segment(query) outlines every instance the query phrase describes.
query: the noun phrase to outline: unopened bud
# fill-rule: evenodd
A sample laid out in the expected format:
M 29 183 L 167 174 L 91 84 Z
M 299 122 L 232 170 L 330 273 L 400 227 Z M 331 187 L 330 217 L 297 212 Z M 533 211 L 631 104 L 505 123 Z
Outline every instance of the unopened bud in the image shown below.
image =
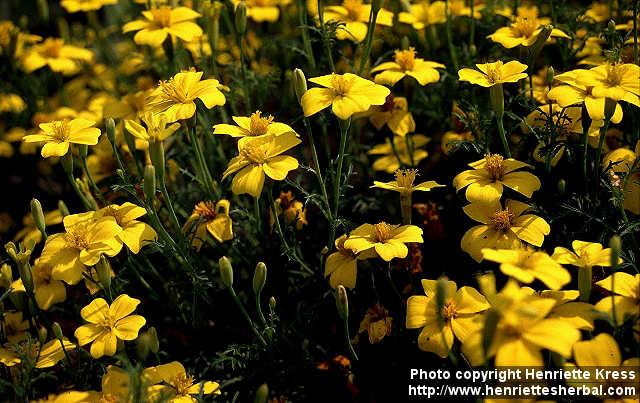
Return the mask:
M 233 270 L 232 265 L 229 259 L 225 255 L 219 259 L 219 268 L 222 282 L 227 288 L 231 288 L 233 285 Z
M 50 17 L 50 13 L 49 9 L 48 2 L 47 0 L 38 0 L 37 5 L 38 15 L 41 20 L 41 21 L 46 23 L 49 21 Z
M 19 273 L 21 279 L 24 287 L 28 294 L 32 294 L 34 289 L 32 276 L 31 265 L 27 262 L 26 264 L 18 265 Z
M 301 69 L 297 68 L 294 71 L 294 88 L 298 101 L 300 102 L 302 96 L 307 90 L 307 81 L 304 73 Z
M 534 43 L 530 48 L 529 52 L 529 64 L 532 66 L 540 52 L 552 33 L 553 27 L 552 25 L 544 25 L 540 31 Z
M 11 285 L 13 281 L 13 276 L 12 272 L 11 267 L 9 264 L 5 263 L 0 267 L 0 288 L 8 289 Z
M 151 161 L 155 169 L 158 178 L 161 184 L 163 183 L 165 175 L 165 153 L 163 143 L 160 141 L 149 142 L 149 153 Z
M 156 184 L 156 174 L 154 166 L 150 164 L 145 166 L 144 175 L 143 190 L 147 203 L 152 204 L 155 198 Z
M 336 304 L 339 315 L 342 320 L 347 320 L 349 313 L 348 298 L 346 290 L 342 285 L 337 286 L 336 299 Z
M 566 190 L 566 182 L 564 179 L 560 179 L 558 182 L 557 187 L 559 194 L 565 194 Z
M 609 20 L 607 27 L 607 28 L 611 34 L 614 34 L 616 31 L 616 25 L 614 20 Z M 612 12 L 612 10 L 609 11 Z
M 115 147 L 117 146 L 116 141 L 116 134 L 115 123 L 113 119 L 114 118 L 107 118 L 105 123 L 106 131 L 108 139 L 113 146 Z
M 615 269 L 615 268 L 620 262 L 620 256 L 622 245 L 622 241 L 620 236 L 615 235 L 610 238 L 609 245 L 611 249 L 610 259 L 610 263 L 611 267 Z
M 407 36 L 403 36 L 401 40 L 400 45 L 401 50 L 408 50 L 410 46 L 410 42 L 408 37 Z
M 269 389 L 267 383 L 260 385 L 256 391 L 255 400 L 254 398 L 254 403 L 266 403 L 269 395 Z
M 259 262 L 256 266 L 254 273 L 253 282 L 253 290 L 256 295 L 260 295 L 260 294 L 263 289 L 266 282 L 267 272 L 267 268 L 264 262 Z
M 30 204 L 31 214 L 35 224 L 36 228 L 39 230 L 45 240 L 47 238 L 46 229 L 46 225 L 44 215 L 41 204 L 37 198 L 33 198 Z
M 156 329 L 154 327 L 150 327 L 147 331 L 140 334 L 136 341 L 136 352 L 138 357 L 142 360 L 146 359 L 150 352 L 157 353 L 159 350 L 159 341 L 157 335 Z
M 68 208 L 63 200 L 59 200 L 58 203 L 58 209 L 63 217 L 70 215 Z
M 63 339 L 63 333 L 61 328 L 58 322 L 53 322 L 52 326 L 52 330 L 56 339 L 61 340 Z
M 268 301 L 269 307 L 271 312 L 274 312 L 277 304 L 275 297 L 271 296 Z
M 45 343 L 47 338 L 48 333 L 46 328 L 44 327 L 40 327 L 38 330 L 38 340 L 41 345 Z
M 235 10 L 234 20 L 237 34 L 242 35 L 246 32 L 247 18 L 247 7 L 245 1 L 240 1 L 236 7 Z
M 477 53 L 477 48 L 474 43 L 469 46 L 469 52 L 471 57 L 475 57 Z
M 111 283 L 111 276 L 112 270 L 109 262 L 105 256 L 101 256 L 100 259 L 96 265 L 96 269 L 98 280 L 100 284 L 104 290 L 109 290 Z
M 551 66 L 549 66 L 547 70 L 547 76 L 546 74 L 547 84 L 550 85 L 553 83 L 553 82 L 555 74 L 555 71 L 553 67 Z

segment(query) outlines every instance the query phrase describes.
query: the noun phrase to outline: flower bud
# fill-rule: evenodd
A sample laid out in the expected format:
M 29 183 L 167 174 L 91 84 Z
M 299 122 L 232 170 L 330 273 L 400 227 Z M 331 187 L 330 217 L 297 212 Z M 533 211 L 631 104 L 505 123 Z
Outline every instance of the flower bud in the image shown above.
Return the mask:
M 553 27 L 552 25 L 544 25 L 540 31 L 534 43 L 529 50 L 529 65 L 533 66 L 533 64 L 538 56 L 544 45 L 547 41 L 552 33 Z
M 38 16 L 41 20 L 41 21 L 46 23 L 49 21 L 50 17 L 50 12 L 47 0 L 38 0 L 37 3 Z
M 307 90 L 307 81 L 304 73 L 301 69 L 297 68 L 294 71 L 294 89 L 299 102 L 300 102 L 302 96 Z
M 555 73 L 555 71 L 553 67 L 551 66 L 549 66 L 547 70 L 547 74 L 546 78 L 547 82 L 548 85 L 552 85 L 554 79 Z
M 408 50 L 410 46 L 410 42 L 408 37 L 407 36 L 403 36 L 401 40 L 401 44 L 400 46 L 401 50 Z
M 471 57 L 475 57 L 477 53 L 477 48 L 474 43 L 469 46 L 469 53 Z
M 63 333 L 61 328 L 58 322 L 53 322 L 52 326 L 52 330 L 56 339 L 61 340 L 63 339 Z
M 557 188 L 560 195 L 565 194 L 566 190 L 566 183 L 565 179 L 560 179 L 557 184 Z
M 242 35 L 246 32 L 247 18 L 247 9 L 245 1 L 240 1 L 236 7 L 235 10 L 234 20 L 237 34 Z
M 159 342 L 156 330 L 154 327 L 150 327 L 147 331 L 140 334 L 136 341 L 136 353 L 141 360 L 147 359 L 146 358 L 150 352 L 157 353 L 159 350 Z
M 152 204 L 155 198 L 156 184 L 156 178 L 155 169 L 153 165 L 149 164 L 145 166 L 144 175 L 143 190 L 147 203 Z
M 436 283 L 436 300 L 439 312 L 441 312 L 444 307 L 446 303 L 447 291 L 447 283 L 448 279 L 445 276 L 439 277 Z
M 41 204 L 38 199 L 34 198 L 30 202 L 31 214 L 33 219 L 36 227 L 39 230 L 45 240 L 47 238 L 46 229 L 46 225 L 44 215 Z
M 276 301 L 275 297 L 271 296 L 268 301 L 269 307 L 271 312 L 274 312 L 277 304 Z
M 611 249 L 610 260 L 610 264 L 615 271 L 615 267 L 620 263 L 620 254 L 622 246 L 621 236 L 615 235 L 610 238 L 609 245 Z
M 149 153 L 151 161 L 155 169 L 158 178 L 161 184 L 164 183 L 165 171 L 165 155 L 163 143 L 160 141 L 149 142 Z
M 232 265 L 229 259 L 225 255 L 219 259 L 219 268 L 222 282 L 227 288 L 231 288 L 233 285 L 233 270 Z
M 269 389 L 267 383 L 260 385 L 256 391 L 254 402 L 255 403 L 266 403 L 269 395 Z
M 109 290 L 111 283 L 111 278 L 112 270 L 109 262 L 105 256 L 101 256 L 98 262 L 95 267 L 96 269 L 98 280 L 101 286 L 105 290 Z
M 615 112 L 617 104 L 617 102 L 616 101 L 612 99 L 607 97 L 606 99 L 605 97 L 604 115 L 605 121 L 610 121 L 613 116 Z
M 134 158 L 136 158 L 136 152 L 135 139 L 133 135 L 126 130 L 123 131 L 123 136 L 128 147 L 129 151 Z
M 348 319 L 349 312 L 348 299 L 347 293 L 345 288 L 341 285 L 337 286 L 336 299 L 336 304 L 339 315 L 341 319 L 346 320 Z
M 63 217 L 70 215 L 68 208 L 63 200 L 59 200 L 58 203 L 58 209 Z
M 256 266 L 254 273 L 253 282 L 253 288 L 254 294 L 259 295 L 263 289 L 266 282 L 267 272 L 267 268 L 264 262 L 259 262 Z
M 8 242 L 5 246 L 5 250 L 18 266 L 24 266 L 25 264 L 29 264 L 31 253 L 34 246 L 33 240 L 28 243 L 20 243 L 18 247 L 12 242 Z
M 108 139 L 112 145 L 112 146 L 116 147 L 117 146 L 116 141 L 116 136 L 115 123 L 113 119 L 114 118 L 108 118 L 105 123 L 106 131 Z
M 46 328 L 44 327 L 40 327 L 38 330 L 38 340 L 41 345 L 45 343 L 47 338 L 48 333 Z

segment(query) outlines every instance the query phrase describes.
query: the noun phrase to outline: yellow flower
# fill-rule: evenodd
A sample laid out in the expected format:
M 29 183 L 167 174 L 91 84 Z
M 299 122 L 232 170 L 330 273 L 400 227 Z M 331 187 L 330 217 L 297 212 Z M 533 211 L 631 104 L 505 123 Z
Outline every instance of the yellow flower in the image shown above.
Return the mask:
M 571 324 L 577 329 L 590 331 L 594 329 L 594 320 L 600 317 L 594 306 L 585 302 L 575 301 L 581 293 L 577 290 L 544 290 L 539 294 L 544 298 L 550 298 L 555 300 L 556 304 L 547 318 L 557 318 Z
M 274 122 L 272 116 L 263 117 L 261 111 L 257 111 L 249 117 L 241 117 L 233 116 L 232 118 L 237 125 L 223 124 L 217 124 L 213 126 L 214 131 L 213 134 L 225 134 L 233 137 L 237 137 L 271 135 L 277 136 L 291 132 L 296 133 L 290 126 L 279 122 Z
M 568 271 L 546 253 L 542 251 L 537 251 L 533 248 L 526 247 L 518 249 L 482 249 L 482 255 L 484 259 L 499 263 L 501 272 L 523 283 L 529 284 L 538 279 L 553 290 L 558 290 L 571 281 L 571 276 Z
M 406 76 L 410 76 L 416 79 L 422 87 L 430 83 L 437 82 L 440 78 L 440 74 L 436 68 L 445 68 L 443 64 L 425 60 L 421 58 L 416 58 L 415 48 L 411 47 L 407 50 L 394 50 L 394 62 L 385 62 L 371 69 L 371 74 L 381 72 L 376 75 L 374 79 L 377 84 L 392 86 Z
M 595 308 L 600 311 L 605 312 L 612 317 L 615 310 L 615 319 L 618 324 L 624 323 L 630 317 L 635 317 L 636 321 L 640 311 L 640 274 L 633 275 L 622 272 L 616 272 L 606 278 L 596 283 L 599 286 L 615 295 L 605 297 L 596 304 Z
M 421 30 L 428 26 L 435 24 L 441 24 L 446 22 L 445 4 L 444 1 L 437 1 L 430 3 L 426 0 L 410 5 L 409 11 L 404 11 L 400 12 L 398 17 L 400 22 L 410 24 L 417 30 Z
M 195 99 L 200 99 L 206 108 L 210 109 L 216 106 L 224 105 L 226 101 L 224 94 L 220 91 L 221 86 L 217 79 L 207 79 L 200 81 L 204 72 L 185 71 L 177 74 L 169 80 L 160 82 L 159 86 L 152 92 L 149 98 L 148 110 L 154 113 L 165 113 L 169 122 L 173 122 L 190 118 L 195 114 L 196 108 Z
M 381 105 L 385 103 L 386 98 L 390 93 L 389 89 L 350 73 L 339 75 L 334 73 L 328 75 L 312 78 L 308 81 L 322 86 L 326 88 L 313 88 L 306 91 L 301 98 L 301 103 L 306 117 L 313 115 L 326 108 L 331 105 L 332 111 L 339 119 L 346 120 L 354 114 L 367 111 L 371 105 Z
M 468 187 L 465 194 L 468 201 L 499 199 L 502 196 L 504 185 L 531 199 L 533 192 L 540 189 L 541 183 L 539 179 L 531 173 L 517 170 L 525 167 L 530 168 L 534 168 L 530 165 L 510 158 L 505 160 L 501 155 L 495 154 L 487 154 L 484 159 L 478 160 L 468 165 L 474 169 L 462 172 L 454 177 L 453 183 L 457 191 L 465 187 Z
M 419 227 L 411 225 L 392 225 L 385 222 L 381 222 L 377 224 L 364 224 L 351 231 L 347 239 L 344 243 L 344 247 L 352 250 L 356 253 L 361 253 L 373 249 L 381 259 L 389 262 L 394 258 L 405 258 L 408 253 L 408 249 L 405 243 L 410 243 L 414 242 L 419 243 L 423 243 L 422 231 Z
M 94 219 L 99 219 L 102 217 L 113 217 L 118 225 L 122 230 L 115 237 L 126 245 L 132 253 L 137 254 L 144 245 L 153 242 L 157 239 L 156 231 L 149 225 L 137 219 L 143 216 L 147 213 L 146 209 L 126 201 L 123 205 L 112 204 L 95 212 Z
M 280 10 L 277 6 L 284 6 L 290 4 L 292 0 L 244 0 L 247 8 L 247 17 L 257 22 L 276 22 L 280 15 Z M 236 0 L 234 3 L 236 6 L 240 2 Z
M 468 68 L 461 69 L 458 73 L 460 81 L 466 81 L 484 87 L 491 87 L 497 84 L 508 83 L 514 83 L 529 76 L 523 72 L 527 70 L 527 66 L 517 61 L 511 61 L 504 64 L 501 60 L 496 62 L 483 64 L 475 64 L 480 71 Z
M 288 224 L 295 224 L 296 230 L 301 230 L 303 226 L 308 224 L 306 217 L 306 209 L 304 204 L 298 200 L 295 199 L 291 191 L 281 192 L 279 197 L 274 202 L 274 208 L 277 215 L 283 214 L 285 223 Z M 269 219 L 270 227 L 274 227 L 275 219 L 270 208 L 269 210 Z
M 366 36 L 367 32 L 367 25 L 370 17 L 371 9 L 371 4 L 365 4 L 360 0 L 343 0 L 342 5 L 325 6 L 323 10 L 323 15 L 324 21 L 333 21 L 344 24 L 339 26 L 336 32 L 337 39 L 342 40 L 348 39 L 357 42 L 362 42 Z M 393 12 L 380 8 L 375 24 L 385 26 L 392 26 Z
M 609 98 L 616 101 L 626 101 L 640 108 L 640 66 L 633 64 L 611 64 L 607 63 L 588 70 L 576 70 L 576 74 L 575 78 L 578 84 L 587 87 L 591 87 L 591 95 L 596 98 Z
M 70 144 L 96 145 L 101 132 L 99 128 L 94 128 L 95 122 L 79 118 L 71 120 L 60 120 L 47 123 L 43 123 L 39 125 L 41 132 L 37 134 L 28 135 L 24 136 L 23 141 L 27 143 L 38 142 L 45 142 L 40 154 L 45 158 L 56 156 L 64 156 L 69 150 Z
M 224 242 L 233 238 L 232 221 L 229 215 L 230 201 L 223 199 L 215 203 L 212 201 L 201 201 L 195 206 L 191 215 L 183 227 L 183 231 L 194 232 L 190 242 L 198 251 L 205 241 L 207 232 L 219 242 Z
M 371 188 L 378 188 L 395 191 L 404 194 L 410 194 L 415 191 L 429 191 L 434 188 L 446 186 L 433 181 L 427 181 L 414 185 L 415 179 L 419 172 L 415 169 L 402 170 L 398 169 L 394 173 L 396 180 L 388 182 L 375 181 Z
M 97 10 L 101 9 L 105 5 L 110 5 L 117 4 L 119 0 L 61 0 L 60 4 L 67 12 L 71 13 L 75 13 L 80 11 L 84 12 Z
M 150 368 L 156 378 L 164 384 L 151 386 L 148 391 L 150 401 L 155 402 L 164 401 L 172 403 L 182 403 L 191 402 L 196 403 L 198 400 L 194 397 L 201 393 L 206 395 L 211 394 L 220 395 L 221 391 L 218 383 L 210 381 L 202 381 L 195 383 L 194 376 L 188 375 L 184 367 L 181 363 L 176 361 Z
M 600 2 L 593 2 L 590 7 L 586 10 L 583 17 L 596 23 L 605 22 L 611 19 L 611 11 L 609 4 Z
M 118 340 L 129 341 L 137 339 L 140 328 L 146 324 L 145 318 L 139 315 L 131 315 L 141 301 L 124 294 L 117 297 L 110 306 L 102 297 L 95 299 L 81 310 L 80 314 L 88 323 L 77 328 L 74 334 L 80 346 L 91 343 L 90 352 L 93 358 L 97 359 L 103 356 L 112 356 L 116 353 Z
M 542 245 L 545 235 L 550 234 L 550 226 L 543 218 L 527 213 L 532 207 L 522 202 L 508 199 L 503 209 L 499 199 L 473 201 L 462 209 L 472 219 L 482 224 L 473 227 L 466 231 L 461 241 L 461 249 L 470 254 L 472 258 L 478 262 L 483 261 L 482 249 L 486 248 L 501 249 L 517 249 L 521 247 L 521 240 L 538 247 Z
M 33 215 L 29 213 L 23 217 L 22 223 L 23 227 L 14 237 L 14 241 L 21 241 L 27 244 L 31 242 L 38 244 L 42 239 L 42 234 L 35 225 Z M 55 210 L 44 213 L 45 225 L 47 227 L 62 223 L 63 217 L 59 210 Z
M 290 171 L 298 168 L 298 161 L 293 156 L 279 155 L 285 152 L 301 143 L 294 133 L 290 132 L 277 136 L 270 135 L 257 137 L 244 137 L 238 141 L 238 149 L 239 155 L 232 159 L 224 173 L 222 179 L 233 173 L 238 172 L 232 180 L 232 190 L 234 194 L 240 194 L 247 193 L 257 198 L 260 196 L 264 184 L 265 174 L 272 179 L 279 181 L 284 180 Z
M 66 289 L 63 282 L 53 279 L 52 274 L 53 266 L 41 259 L 37 259 L 32 269 L 32 278 L 36 303 L 40 309 L 47 311 L 52 305 L 66 301 Z M 26 292 L 23 284 L 22 279 L 17 279 L 10 287 L 16 292 Z
M 23 318 L 23 312 L 4 312 L 1 317 L 2 319 L 2 326 L 4 335 L 10 343 L 15 344 L 25 339 L 27 335 L 26 331 L 28 330 L 30 326 L 28 321 Z
M 566 358 L 570 357 L 573 345 L 580 340 L 580 332 L 571 324 L 563 320 L 549 317 L 550 313 L 556 304 L 554 299 L 540 297 L 527 288 L 520 288 L 514 280 L 509 280 L 500 293 L 486 296 L 497 314 L 490 317 L 497 317 L 497 324 L 490 340 L 485 340 L 485 336 L 481 330 L 469 335 L 463 344 L 462 351 L 473 366 L 483 364 L 485 352 L 488 358 L 495 357 L 495 366 L 543 366 L 544 362 L 541 350 L 546 349 L 554 352 Z M 483 343 L 490 342 L 487 351 L 483 347 Z M 483 322 L 481 329 L 485 327 Z M 485 321 L 489 318 L 487 314 Z
M 610 267 L 611 252 L 611 248 L 602 249 L 603 247 L 600 243 L 596 243 L 574 240 L 572 243 L 573 252 L 563 247 L 556 247 L 552 256 L 558 263 L 572 265 L 581 268 L 591 268 L 595 266 L 606 267 Z M 618 263 L 622 263 L 622 259 L 620 259 Z
M 510 49 L 519 46 L 529 47 L 535 43 L 546 21 L 540 20 L 534 17 L 517 17 L 509 26 L 500 28 L 494 33 L 486 37 L 493 41 L 499 43 L 506 48 Z M 560 30 L 553 28 L 549 36 L 554 37 L 570 38 L 567 34 Z
M 136 138 L 136 148 L 141 149 L 148 149 L 150 141 L 151 142 L 163 141 L 177 131 L 180 127 L 180 123 L 174 123 L 168 126 L 167 125 L 167 117 L 163 114 L 154 114 L 147 112 L 140 117 L 145 124 L 146 128 L 141 125 L 135 120 L 125 120 L 125 129 Z
M 0 113 L 9 112 L 16 113 L 20 113 L 25 110 L 26 106 L 25 102 L 19 95 L 11 93 L 0 93 Z
M 113 217 L 103 217 L 95 221 L 85 220 L 74 223 L 74 216 L 66 216 L 63 222 L 66 232 L 52 235 L 47 238 L 41 256 L 42 262 L 52 265 L 52 279 L 61 280 L 69 284 L 76 284 L 83 279 L 83 273 L 87 267 L 95 265 L 103 254 L 109 256 L 114 256 L 120 252 L 123 243 L 116 237 L 122 230 Z
M 375 171 L 384 171 L 388 173 L 393 173 L 402 166 L 415 166 L 429 155 L 427 151 L 422 148 L 432 139 L 420 134 L 402 137 L 394 135 L 392 147 L 391 140 L 386 139 L 384 144 L 375 145 L 367 154 L 372 155 L 381 155 L 381 157 L 375 160 L 372 166 Z M 408 147 L 407 142 L 411 141 L 413 144 L 411 148 Z
M 26 341 L 16 344 L 7 343 L 4 348 L 0 348 L 0 363 L 10 367 L 21 363 L 23 358 L 27 358 L 26 361 L 35 363 L 35 368 L 49 368 L 55 365 L 66 356 L 64 350 L 73 350 L 77 346 L 66 338 L 63 338 L 62 342 L 56 339 L 50 341 L 41 346 L 37 341 Z M 65 345 L 63 350 L 62 344 Z
M 347 239 L 347 235 L 345 234 L 335 240 L 336 251 L 328 256 L 325 265 L 324 277 L 330 277 L 329 282 L 332 288 L 337 288 L 339 284 L 349 288 L 355 288 L 357 276 L 357 261 L 375 257 L 375 251 L 370 249 L 361 253 L 357 253 L 350 249 L 346 248 L 344 244 Z
M 637 169 L 640 167 L 640 141 L 636 144 L 635 151 L 624 148 L 619 148 L 606 155 L 603 162 L 603 168 L 611 167 L 611 171 L 618 175 L 624 175 L 623 185 L 624 199 L 624 208 L 639 216 L 640 214 L 640 170 Z M 635 162 L 636 169 L 632 170 Z
M 91 62 L 94 57 L 93 53 L 89 50 L 79 47 L 65 44 L 63 39 L 55 38 L 48 38 L 42 43 L 34 45 L 25 52 L 22 58 L 22 64 L 26 72 L 30 73 L 45 66 L 49 66 L 52 71 L 66 75 L 70 75 L 79 71 L 79 62 Z
M 187 7 L 182 7 L 172 8 L 165 6 L 158 8 L 154 8 L 141 12 L 144 18 L 127 23 L 123 27 L 123 33 L 138 31 L 134 37 L 134 41 L 140 45 L 148 45 L 154 47 L 160 47 L 169 35 L 172 40 L 176 38 L 189 42 L 203 34 L 202 29 L 193 21 L 202 15 Z
M 379 106 L 372 106 L 369 110 L 369 120 L 378 131 L 386 124 L 393 134 L 403 137 L 407 134 L 415 131 L 416 125 L 412 115 L 408 110 L 408 104 L 406 98 L 402 97 L 394 97 L 392 94 L 388 95 L 384 104 Z
M 377 304 L 370 308 L 369 308 L 360 324 L 358 332 L 359 334 L 367 332 L 370 344 L 374 344 L 379 343 L 385 337 L 391 334 L 392 328 L 393 318 L 389 316 L 389 312 L 381 304 Z
M 420 295 L 411 296 L 407 302 L 406 329 L 422 328 L 418 338 L 418 345 L 421 350 L 434 353 L 443 358 L 446 358 L 454 343 L 454 336 L 463 343 L 468 335 L 479 329 L 481 325 L 480 318 L 480 313 L 490 307 L 485 298 L 474 288 L 465 286 L 458 289 L 456 282 L 444 280 L 432 280 L 422 279 L 422 285 L 426 296 Z M 438 291 L 438 281 L 444 281 L 443 296 L 436 295 Z

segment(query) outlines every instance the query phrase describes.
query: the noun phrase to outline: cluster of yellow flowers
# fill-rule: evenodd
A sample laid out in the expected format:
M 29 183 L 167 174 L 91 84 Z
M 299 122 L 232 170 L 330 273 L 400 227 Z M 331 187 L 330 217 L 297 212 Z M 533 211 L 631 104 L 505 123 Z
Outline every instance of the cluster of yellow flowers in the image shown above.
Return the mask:
M 42 203 L 62 198 L 57 209 L 44 211 L 39 199 L 31 200 L 30 212 L 13 232 L 11 214 L 0 215 L 0 233 L 14 232 L 0 271 L 0 360 L 13 388 L 0 388 L 17 401 L 78 402 L 194 402 L 233 390 L 240 379 L 250 385 L 264 382 L 244 373 L 226 381 L 196 381 L 193 374 L 223 376 L 227 351 L 211 361 L 212 349 L 178 351 L 190 371 L 159 347 L 183 332 L 205 332 L 225 318 L 210 317 L 212 296 L 220 287 L 229 293 L 254 341 L 246 356 L 259 358 L 235 371 L 289 353 L 294 344 L 273 296 L 264 314 L 261 295 L 266 282 L 266 264 L 257 263 L 252 285 L 257 321 L 247 312 L 244 293 L 236 294 L 232 265 L 263 261 L 278 267 L 285 305 L 298 306 L 293 297 L 323 299 L 307 285 L 334 293 L 350 360 L 355 362 L 362 332 L 375 345 L 394 332 L 409 337 L 421 349 L 443 358 L 463 357 L 472 366 L 640 366 L 635 347 L 640 343 L 640 231 L 640 69 L 638 1 L 595 2 L 576 18 L 569 17 L 565 5 L 469 0 L 399 2 L 254 0 L 211 1 L 207 0 L 62 0 L 54 5 L 65 16 L 41 32 L 56 32 L 46 37 L 29 34 L 30 21 L 0 21 L 0 75 L 0 157 L 36 166 Z M 52 390 L 40 389 L 46 369 L 57 366 L 74 375 Z M 358 335 L 351 338 L 349 298 L 362 298 Z M 51 2 L 38 1 L 42 22 L 55 15 Z M 387 276 L 391 297 L 378 290 L 379 272 Z M 241 390 L 228 399 L 250 401 L 254 393 Z M 255 402 L 266 403 L 268 394 L 258 389 Z M 416 180 L 423 171 L 436 180 Z M 396 273 L 407 278 L 399 288 Z M 69 183 L 55 182 L 59 172 Z M 312 354 L 304 337 L 304 355 Z

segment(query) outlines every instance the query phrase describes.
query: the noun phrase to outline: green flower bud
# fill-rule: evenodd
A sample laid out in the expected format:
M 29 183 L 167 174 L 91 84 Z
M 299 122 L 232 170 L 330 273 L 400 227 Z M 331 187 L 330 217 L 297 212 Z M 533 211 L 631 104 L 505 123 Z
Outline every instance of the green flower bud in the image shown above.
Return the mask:
M 34 289 L 32 275 L 31 266 L 28 261 L 27 263 L 18 265 L 19 273 L 22 282 L 25 289 L 28 294 L 32 294 Z
M 277 304 L 276 301 L 275 297 L 271 296 L 268 301 L 269 307 L 271 312 L 274 312 Z
M 156 186 L 156 172 L 154 166 L 150 164 L 145 166 L 144 175 L 143 190 L 147 203 L 152 204 L 155 198 Z
M 297 68 L 293 71 L 294 77 L 294 89 L 299 102 L 300 102 L 302 96 L 307 90 L 307 81 L 304 73 L 301 69 Z
M 469 52 L 471 57 L 475 57 L 477 53 L 477 48 L 474 43 L 469 46 Z
M 61 328 L 58 322 L 53 322 L 52 326 L 52 330 L 56 339 L 61 340 L 63 339 L 63 333 Z
M 115 147 L 117 146 L 116 139 L 115 123 L 113 119 L 114 118 L 107 118 L 105 124 L 108 139 L 113 146 Z
M 247 18 L 247 9 L 245 1 L 240 1 L 236 7 L 235 10 L 234 20 L 237 34 L 242 35 L 246 32 Z
M 45 239 L 47 238 L 46 229 L 46 225 L 44 215 L 41 204 L 38 199 L 34 198 L 30 202 L 31 214 L 33 219 L 36 227 L 40 232 Z
M 558 192 L 561 194 L 565 194 L 566 190 L 566 183 L 565 179 L 560 179 L 557 184 Z
M 337 286 L 336 299 L 336 304 L 339 315 L 342 320 L 347 320 L 349 315 L 349 311 L 348 298 L 346 290 L 342 285 Z
M 42 22 L 48 22 L 50 18 L 50 13 L 49 9 L 48 2 L 47 0 L 38 0 L 37 5 L 38 15 Z
M 63 200 L 59 200 L 58 203 L 58 209 L 63 217 L 70 215 L 68 208 Z
M 101 256 L 98 262 L 95 267 L 99 283 L 104 290 L 109 290 L 111 283 L 111 278 L 112 270 L 109 262 L 105 256 Z
M 222 282 L 227 288 L 231 288 L 233 285 L 233 270 L 232 265 L 229 259 L 225 255 L 219 259 L 219 268 Z
M 403 36 L 401 40 L 401 44 L 400 46 L 401 50 L 408 50 L 410 46 L 410 42 L 408 37 L 407 36 Z
M 266 403 L 269 395 L 269 389 L 267 383 L 260 385 L 256 391 L 254 402 L 255 403 Z
M 149 153 L 151 161 L 156 171 L 157 177 L 161 184 L 164 183 L 165 173 L 165 153 L 163 143 L 160 141 L 149 142 Z
M 538 56 L 544 45 L 546 43 L 550 36 L 554 27 L 550 25 L 543 26 L 536 39 L 534 43 L 529 50 L 529 65 L 532 66 Z
M 154 327 L 150 327 L 146 332 L 140 333 L 139 337 L 136 340 L 136 352 L 139 359 L 144 360 L 146 359 L 150 352 L 157 353 L 159 350 L 159 343 L 156 330 Z
M 620 256 L 622 245 L 622 241 L 620 236 L 614 235 L 609 242 L 609 246 L 611 249 L 610 261 L 611 267 L 615 269 L 616 266 L 618 266 L 620 260 Z
M 549 66 L 547 70 L 547 75 L 546 80 L 547 78 L 547 84 L 550 85 L 553 83 L 555 72 L 554 68 L 551 66 Z
M 38 330 L 38 340 L 41 345 L 45 343 L 46 342 L 48 333 L 46 328 L 44 327 L 40 327 Z
M 256 295 L 260 295 L 261 292 L 266 282 L 267 272 L 267 267 L 263 262 L 259 262 L 256 266 L 254 273 L 253 282 L 253 290 Z

